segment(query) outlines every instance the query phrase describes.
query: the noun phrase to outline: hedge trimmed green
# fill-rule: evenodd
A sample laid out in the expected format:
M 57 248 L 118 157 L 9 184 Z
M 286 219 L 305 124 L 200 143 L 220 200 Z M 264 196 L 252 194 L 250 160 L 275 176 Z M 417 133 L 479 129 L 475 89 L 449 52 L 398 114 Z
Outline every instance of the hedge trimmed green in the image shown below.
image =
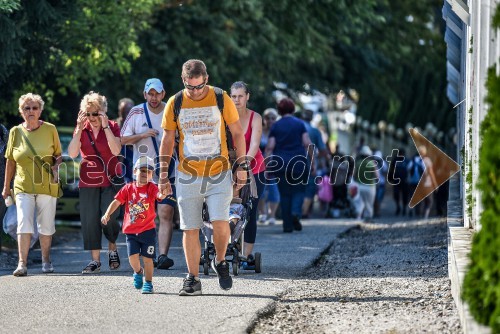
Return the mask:
M 474 235 L 470 257 L 471 261 L 468 271 L 465 276 L 462 295 L 463 300 L 468 303 L 471 313 L 479 323 L 490 326 L 493 333 L 500 333 L 500 184 L 499 180 L 500 160 L 500 77 L 496 75 L 496 70 L 493 66 L 489 71 L 486 86 L 488 93 L 486 100 L 490 108 L 481 126 L 482 143 L 479 154 L 479 172 L 478 187 L 482 194 L 482 202 L 484 210 L 481 217 L 481 230 Z M 500 25 L 500 7 L 496 8 L 495 23 Z

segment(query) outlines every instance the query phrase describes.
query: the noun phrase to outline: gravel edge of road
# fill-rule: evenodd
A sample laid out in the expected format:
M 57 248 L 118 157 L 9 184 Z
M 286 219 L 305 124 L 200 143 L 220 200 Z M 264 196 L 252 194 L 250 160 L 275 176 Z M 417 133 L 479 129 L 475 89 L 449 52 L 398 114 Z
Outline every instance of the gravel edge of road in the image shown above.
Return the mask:
M 258 324 L 262 319 L 271 317 L 276 311 L 279 303 L 283 296 L 287 294 L 291 291 L 291 287 L 286 287 L 283 291 L 276 295 L 273 301 L 272 301 L 263 308 L 258 311 L 252 318 L 249 324 L 245 330 L 245 333 L 252 333 Z M 337 238 L 341 238 L 351 232 L 352 230 L 360 228 L 360 224 L 357 224 L 348 228 L 344 231 L 335 236 L 325 248 L 305 267 L 297 274 L 296 278 L 299 279 L 304 276 L 313 268 L 319 265 L 324 257 L 327 256 L 334 245 Z

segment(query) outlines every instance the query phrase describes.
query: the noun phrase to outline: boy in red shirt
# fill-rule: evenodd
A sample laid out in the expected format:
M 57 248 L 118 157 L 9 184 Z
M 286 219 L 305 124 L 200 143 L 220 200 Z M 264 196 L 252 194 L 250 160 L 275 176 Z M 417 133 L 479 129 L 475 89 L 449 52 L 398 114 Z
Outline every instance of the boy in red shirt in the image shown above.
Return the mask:
M 153 260 L 155 257 L 155 241 L 156 237 L 155 222 L 155 201 L 162 201 L 166 196 L 159 193 L 157 185 L 151 182 L 155 168 L 152 159 L 142 155 L 136 162 L 134 166 L 134 171 L 135 181 L 127 184 L 119 191 L 101 219 L 102 222 L 105 226 L 109 220 L 112 213 L 122 205 L 126 204 L 122 230 L 126 237 L 129 260 L 130 264 L 134 271 L 133 275 L 135 288 L 142 289 L 142 294 L 148 294 L 153 293 L 152 277 L 154 269 Z M 141 254 L 143 258 L 144 268 L 141 267 L 140 258 Z M 145 276 L 145 282 L 143 282 L 143 276 Z

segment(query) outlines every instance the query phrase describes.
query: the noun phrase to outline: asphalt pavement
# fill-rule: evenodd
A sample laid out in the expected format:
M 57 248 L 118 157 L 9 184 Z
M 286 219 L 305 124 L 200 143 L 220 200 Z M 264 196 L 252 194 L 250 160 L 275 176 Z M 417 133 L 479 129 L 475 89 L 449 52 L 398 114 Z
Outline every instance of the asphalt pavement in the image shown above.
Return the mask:
M 244 333 L 257 315 L 293 285 L 294 279 L 313 263 L 338 235 L 356 224 L 355 220 L 303 220 L 304 231 L 287 234 L 282 233 L 282 225 L 259 226 L 255 251 L 262 252 L 262 273 L 258 274 L 252 271 L 242 271 L 233 281 L 233 288 L 229 291 L 224 291 L 219 288 L 216 275 L 211 271 L 209 277 L 201 274 L 203 295 L 196 297 L 182 297 L 178 296 L 186 270 L 182 247 L 180 231 L 175 231 L 169 255 L 176 263 L 171 270 L 155 270 L 153 281 L 155 293 L 151 295 L 143 295 L 132 285 L 132 271 L 127 261 L 125 240 L 122 234 L 118 243 L 122 266 L 118 271 L 110 271 L 107 265 L 107 255 L 105 250 L 101 253 L 102 264 L 101 273 L 96 275 L 82 275 L 81 270 L 89 262 L 89 253 L 82 250 L 82 240 L 76 240 L 53 247 L 53 262 L 56 272 L 52 274 L 42 274 L 40 263 L 29 266 L 27 277 L 12 277 L 13 268 L 0 270 L 0 333 L 57 333 L 62 332 L 79 333 L 94 332 L 107 333 L 111 332 L 130 333 L 159 331 L 173 333 Z

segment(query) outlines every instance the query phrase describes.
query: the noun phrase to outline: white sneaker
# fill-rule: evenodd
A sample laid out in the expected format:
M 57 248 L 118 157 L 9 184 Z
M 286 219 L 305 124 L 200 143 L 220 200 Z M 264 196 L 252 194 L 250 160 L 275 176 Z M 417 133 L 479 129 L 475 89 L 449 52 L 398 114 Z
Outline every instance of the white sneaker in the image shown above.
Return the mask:
M 260 214 L 262 215 L 259 215 L 258 222 L 261 223 L 265 223 L 267 218 L 268 217 L 264 214 Z
M 47 262 L 49 263 L 43 263 L 42 266 L 42 272 L 45 273 L 52 273 L 54 272 L 54 268 L 51 262 Z
M 19 264 L 17 268 L 13 273 L 14 276 L 18 277 L 23 276 L 27 276 L 27 267 L 22 265 L 23 264 Z
M 275 225 L 276 223 L 276 222 L 275 218 L 272 217 L 268 219 L 267 222 L 268 225 Z

